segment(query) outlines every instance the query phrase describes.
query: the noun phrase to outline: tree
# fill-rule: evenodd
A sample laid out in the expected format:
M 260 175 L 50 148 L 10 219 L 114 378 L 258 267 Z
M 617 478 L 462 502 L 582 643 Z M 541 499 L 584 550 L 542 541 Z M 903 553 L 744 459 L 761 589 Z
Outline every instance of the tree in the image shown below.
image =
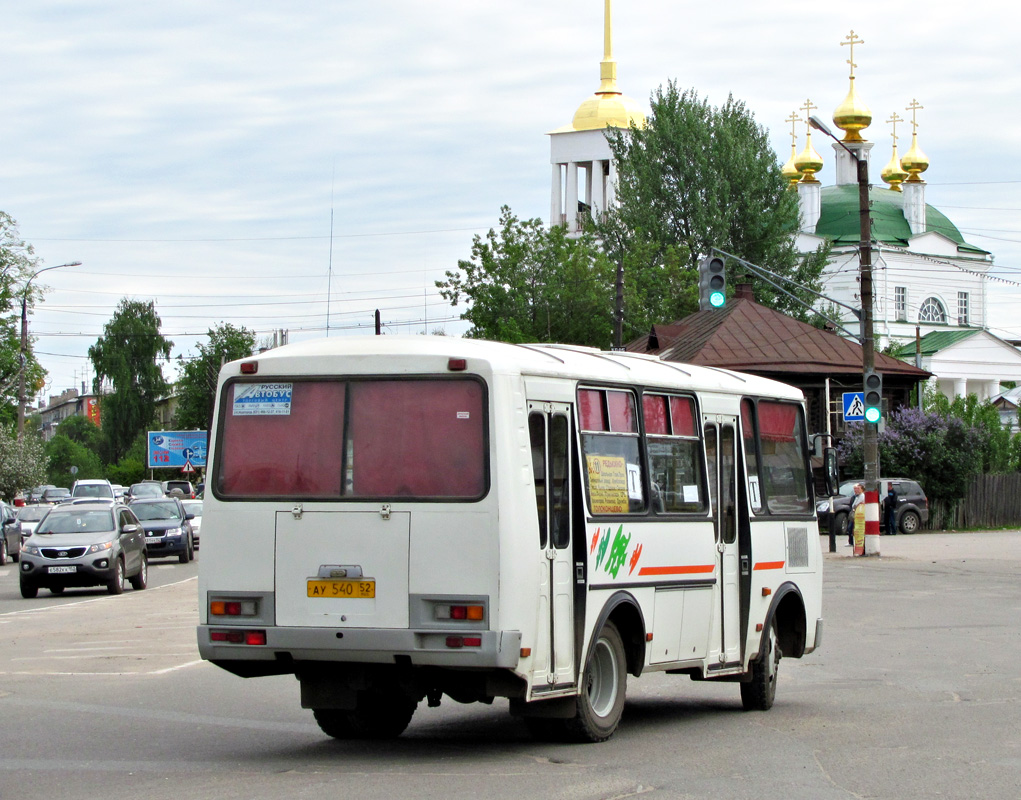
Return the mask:
M 46 475 L 42 442 L 37 436 L 28 434 L 19 439 L 14 431 L 6 425 L 0 423 L 0 498 L 11 500 L 18 492 L 43 483 Z
M 63 434 L 57 434 L 45 444 L 45 451 L 47 462 L 47 477 L 49 482 L 59 486 L 71 487 L 76 479 L 104 478 L 103 465 L 98 455 L 85 445 Z M 71 466 L 76 467 L 76 472 L 72 475 Z
M 106 381 L 110 384 L 111 392 L 102 395 L 101 404 L 103 430 L 109 442 L 111 463 L 119 460 L 137 436 L 154 420 L 157 402 L 168 393 L 169 385 L 163 375 L 158 359 L 169 359 L 172 343 L 160 333 L 161 322 L 153 301 L 145 302 L 123 298 L 112 319 L 104 327 L 103 335 L 88 351 L 95 371 L 94 390 L 99 395 Z
M 10 421 L 16 418 L 21 362 L 20 317 L 22 300 L 27 282 L 38 268 L 39 261 L 35 256 L 32 246 L 21 240 L 16 223 L 8 214 L 0 211 L 0 421 Z M 26 388 L 33 393 L 42 385 L 44 373 L 29 347 L 26 364 Z M 33 306 L 43 291 L 33 284 L 26 298 L 28 307 Z
M 248 329 L 227 324 L 221 324 L 208 330 L 208 341 L 197 346 L 199 355 L 185 364 L 182 375 L 177 385 L 179 399 L 175 417 L 175 427 L 184 430 L 211 430 L 219 370 L 224 363 L 252 356 L 257 335 Z
M 617 206 L 599 230 L 614 261 L 625 260 L 629 282 L 643 281 L 642 272 L 662 270 L 671 257 L 682 253 L 686 261 L 686 313 L 697 310 L 697 265 L 714 246 L 796 282 L 782 285 L 811 305 L 815 296 L 799 291 L 797 284 L 818 291 L 819 276 L 828 256 L 828 247 L 803 258 L 796 252 L 794 236 L 799 228 L 799 205 L 796 193 L 789 191 L 765 129 L 757 124 L 743 103 L 730 96 L 722 107 L 712 107 L 693 90 L 679 91 L 674 81 L 652 94 L 650 115 L 644 127 L 607 133 L 618 173 Z M 810 311 L 753 274 L 741 278 L 753 284 L 757 302 L 803 320 L 813 318 Z
M 532 342 L 565 342 L 602 347 L 609 346 L 612 328 L 612 298 L 614 270 L 590 231 L 577 238 L 568 238 L 564 226 L 547 229 L 541 219 L 519 220 L 505 205 L 501 210 L 499 230 L 491 229 L 484 239 L 476 234 L 473 240 L 471 259 L 459 260 L 457 271 L 446 271 L 446 280 L 435 282 L 442 296 L 456 306 L 463 301 L 469 305 L 461 317 L 473 324 L 467 336 L 515 343 Z
M 883 432 L 878 437 L 881 471 L 884 475 L 909 477 L 918 480 L 930 500 L 953 501 L 963 497 L 971 477 L 982 472 L 983 460 L 980 430 L 956 416 L 921 411 L 915 408 L 903 407 L 890 414 Z M 862 424 L 851 423 L 838 448 L 838 456 L 846 475 L 861 475 L 863 470 L 862 451 Z

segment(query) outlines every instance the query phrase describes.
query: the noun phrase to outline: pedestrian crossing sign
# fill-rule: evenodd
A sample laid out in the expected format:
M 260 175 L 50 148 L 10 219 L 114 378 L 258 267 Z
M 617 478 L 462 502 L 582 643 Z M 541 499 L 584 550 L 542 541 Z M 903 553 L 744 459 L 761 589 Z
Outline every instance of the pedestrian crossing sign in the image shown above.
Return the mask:
M 843 418 L 845 422 L 858 421 L 864 421 L 865 404 L 864 403 L 864 392 L 846 392 L 842 394 L 843 400 Z

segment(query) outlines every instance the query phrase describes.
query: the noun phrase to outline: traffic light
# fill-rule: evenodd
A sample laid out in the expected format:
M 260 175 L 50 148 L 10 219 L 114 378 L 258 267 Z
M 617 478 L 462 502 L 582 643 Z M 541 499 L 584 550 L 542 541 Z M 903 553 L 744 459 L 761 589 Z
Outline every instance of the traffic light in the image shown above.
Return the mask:
M 699 302 L 700 310 L 708 310 L 720 308 L 725 304 L 726 296 L 726 286 L 725 263 L 721 257 L 712 256 L 702 260 L 699 265 Z
M 866 371 L 864 375 L 863 385 L 864 391 L 864 404 L 865 408 L 864 415 L 865 421 L 871 423 L 878 423 L 882 415 L 882 375 L 874 371 Z

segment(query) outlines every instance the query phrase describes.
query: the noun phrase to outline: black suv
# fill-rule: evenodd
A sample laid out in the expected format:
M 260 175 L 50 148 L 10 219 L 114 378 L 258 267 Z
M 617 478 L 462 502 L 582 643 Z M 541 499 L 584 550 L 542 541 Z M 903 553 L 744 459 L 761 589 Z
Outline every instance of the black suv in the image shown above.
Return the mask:
M 929 514 L 927 497 L 917 481 L 903 478 L 881 478 L 879 482 L 880 486 L 880 529 L 885 531 L 886 517 L 884 504 L 891 483 L 894 487 L 897 494 L 896 517 L 896 527 L 901 533 L 912 534 L 918 531 L 922 524 L 928 522 Z M 837 536 L 845 533 L 849 511 L 854 495 L 853 488 L 856 483 L 861 483 L 864 479 L 853 479 L 841 483 L 837 495 L 833 497 L 833 516 L 832 521 L 835 525 Z M 829 499 L 820 498 L 817 508 L 820 531 L 831 521 L 829 515 Z

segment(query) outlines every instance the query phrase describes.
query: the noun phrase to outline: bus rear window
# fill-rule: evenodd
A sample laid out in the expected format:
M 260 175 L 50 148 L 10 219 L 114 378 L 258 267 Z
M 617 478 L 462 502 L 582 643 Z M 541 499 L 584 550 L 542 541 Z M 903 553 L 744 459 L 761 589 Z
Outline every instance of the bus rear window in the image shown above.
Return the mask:
M 289 498 L 300 499 L 477 499 L 485 493 L 487 482 L 484 388 L 473 379 L 435 380 L 300 381 L 271 383 L 231 383 L 225 390 L 222 402 L 216 481 L 217 494 L 227 499 Z

